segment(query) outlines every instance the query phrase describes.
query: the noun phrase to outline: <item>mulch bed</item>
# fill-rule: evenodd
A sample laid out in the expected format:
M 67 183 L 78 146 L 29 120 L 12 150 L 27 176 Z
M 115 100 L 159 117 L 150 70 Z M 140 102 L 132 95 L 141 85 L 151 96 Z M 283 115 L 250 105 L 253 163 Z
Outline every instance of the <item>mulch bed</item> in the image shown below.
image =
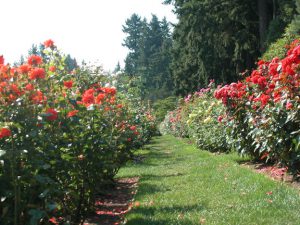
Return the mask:
M 134 177 L 132 178 L 124 178 L 116 180 L 116 184 L 109 192 L 109 194 L 102 195 L 97 197 L 96 204 L 96 209 L 95 213 L 88 218 L 83 225 L 119 225 L 124 223 L 124 217 L 126 213 L 130 211 L 133 206 L 134 197 L 137 191 L 139 177 Z
M 286 168 L 281 168 L 273 165 L 269 165 L 262 163 L 248 162 L 244 162 L 246 163 L 242 163 L 241 165 L 254 170 L 255 172 L 263 174 L 267 176 L 276 181 L 280 181 L 299 189 L 300 189 L 300 186 L 299 177 L 297 177 L 297 180 L 294 179 L 295 177 L 288 173 Z

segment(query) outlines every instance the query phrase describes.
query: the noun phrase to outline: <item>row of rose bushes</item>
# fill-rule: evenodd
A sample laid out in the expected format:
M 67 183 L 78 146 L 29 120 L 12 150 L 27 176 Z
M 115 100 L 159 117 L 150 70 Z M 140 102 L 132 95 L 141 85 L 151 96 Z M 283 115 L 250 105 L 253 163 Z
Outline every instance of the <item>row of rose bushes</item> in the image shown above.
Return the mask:
M 258 61 L 258 68 L 243 80 L 229 85 L 219 86 L 215 89 L 209 87 L 185 98 L 176 110 L 169 113 L 161 125 L 162 132 L 184 137 L 193 137 L 200 147 L 213 151 L 222 151 L 235 150 L 242 154 L 250 155 L 254 160 L 262 160 L 280 164 L 288 167 L 291 172 L 295 175 L 300 172 L 300 115 L 299 111 L 300 107 L 300 50 L 299 39 L 287 46 L 288 49 L 286 57 L 282 59 L 276 58 L 269 62 L 263 61 Z
M 2 225 L 69 224 L 78 224 L 82 222 L 87 214 L 93 209 L 96 195 L 102 192 L 112 181 L 114 176 L 122 165 L 132 157 L 133 149 L 137 148 L 146 143 L 155 132 L 155 120 L 149 111 L 141 107 L 133 109 L 128 107 L 126 99 L 119 96 L 115 88 L 111 87 L 104 87 L 103 76 L 97 76 L 84 67 L 71 71 L 65 70 L 64 58 L 51 39 L 44 43 L 43 58 L 39 55 L 31 55 L 24 64 L 13 67 L 5 63 L 2 55 L 0 59 L 0 202 L 0 220 Z

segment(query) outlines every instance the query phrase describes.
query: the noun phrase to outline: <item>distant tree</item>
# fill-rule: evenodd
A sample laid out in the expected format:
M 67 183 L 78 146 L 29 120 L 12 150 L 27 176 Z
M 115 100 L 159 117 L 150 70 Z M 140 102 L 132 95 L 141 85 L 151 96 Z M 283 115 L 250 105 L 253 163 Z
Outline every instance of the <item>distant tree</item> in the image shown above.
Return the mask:
M 143 22 L 141 19 L 141 17 L 136 14 L 133 14 L 130 18 L 126 20 L 125 24 L 123 27 L 123 32 L 128 35 L 127 36 L 124 40 L 123 45 L 124 46 L 128 48 L 130 52 L 127 56 L 125 60 L 125 72 L 130 75 L 135 75 L 137 72 L 137 67 L 138 67 L 137 63 L 139 56 L 139 42 L 141 38 L 142 34 Z
M 121 71 L 121 69 L 120 62 L 118 62 L 114 70 L 113 69 L 113 73 L 117 73 L 117 72 Z
M 28 55 L 39 55 L 40 53 L 38 48 L 36 44 L 32 44 L 31 48 L 28 50 Z
M 64 63 L 65 61 L 66 69 L 69 71 L 71 71 L 77 68 L 78 66 L 76 59 L 71 57 L 69 53 L 66 57 Z
M 125 60 L 125 73 L 131 76 L 134 76 L 138 78 L 142 96 L 143 99 L 147 99 L 155 101 L 156 99 L 163 98 L 170 95 L 172 91 L 172 79 L 170 73 L 169 66 L 171 59 L 171 54 L 172 40 L 169 25 L 165 17 L 161 22 L 156 15 L 153 14 L 149 24 L 145 18 L 142 20 L 138 15 L 133 14 L 130 19 L 126 20 L 126 25 L 122 27 L 127 36 L 124 41 L 123 45 L 127 47 L 130 51 Z
M 173 46 L 171 69 L 176 93 L 180 95 L 185 95 L 207 85 L 210 79 L 214 79 L 218 83 L 225 82 L 229 82 L 237 79 L 237 75 L 244 70 L 253 66 L 255 60 L 258 55 L 258 31 L 256 23 L 257 19 L 256 6 L 254 2 L 250 0 L 207 0 L 203 1 L 193 0 L 176 0 L 174 1 L 167 1 L 167 3 L 173 3 L 175 7 L 175 11 L 179 20 L 178 24 L 175 27 L 173 37 L 174 41 Z

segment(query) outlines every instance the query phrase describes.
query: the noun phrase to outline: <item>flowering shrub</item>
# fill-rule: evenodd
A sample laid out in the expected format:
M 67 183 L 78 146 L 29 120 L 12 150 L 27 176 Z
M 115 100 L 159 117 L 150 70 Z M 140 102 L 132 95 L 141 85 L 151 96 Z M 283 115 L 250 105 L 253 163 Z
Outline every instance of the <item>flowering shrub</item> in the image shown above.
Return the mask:
M 169 111 L 164 120 L 160 125 L 160 132 L 163 134 L 170 134 L 175 136 L 184 138 L 185 137 L 189 137 L 188 132 L 188 126 L 186 123 L 186 119 L 183 118 L 186 118 L 188 115 L 188 111 L 187 113 L 188 108 L 182 108 L 184 107 L 180 104 L 181 105 L 174 110 L 170 112 Z
M 145 143 L 153 133 L 155 119 L 145 109 L 137 120 L 137 113 L 126 105 L 126 100 L 118 97 L 116 89 L 111 87 L 104 87 L 100 76 L 91 76 L 91 71 L 84 68 L 79 68 L 73 71 L 67 71 L 63 58 L 52 40 L 48 40 L 44 44 L 45 49 L 42 57 L 38 55 L 29 56 L 26 63 L 17 67 L 13 67 L 5 63 L 4 57 L 0 55 L 0 192 L 0 218 L 1 224 L 51 224 L 55 223 L 68 224 L 79 224 L 93 207 L 95 194 L 101 192 L 104 186 L 110 183 L 119 169 L 132 155 L 132 149 Z
M 241 153 L 246 153 L 253 156 L 256 160 L 270 160 L 274 162 L 279 162 L 289 166 L 291 171 L 295 172 L 300 169 L 300 134 L 299 125 L 300 119 L 299 108 L 299 95 L 300 77 L 299 73 L 300 55 L 300 49 L 299 40 L 295 40 L 288 48 L 287 56 L 281 60 L 274 58 L 271 62 L 258 61 L 258 68 L 251 73 L 244 81 L 224 86 L 215 91 L 215 97 L 221 100 L 226 107 L 227 114 L 224 120 L 230 132 L 231 144 Z
M 211 151 L 235 149 L 242 154 L 247 154 L 251 156 L 256 160 L 265 160 L 281 164 L 288 167 L 290 171 L 296 174 L 300 172 L 300 115 L 299 111 L 300 107 L 300 49 L 299 40 L 296 40 L 286 47 L 288 50 L 287 55 L 284 59 L 275 58 L 269 62 L 260 60 L 258 63 L 258 68 L 242 81 L 218 87 L 214 92 L 215 99 L 211 98 L 212 89 L 206 89 L 185 98 L 185 103 L 181 104 L 179 108 L 169 113 L 161 125 L 161 129 L 163 133 L 170 133 L 177 136 L 184 136 L 187 134 L 195 139 L 200 147 Z M 223 105 L 222 107 L 217 99 L 221 101 Z
M 219 115 L 225 112 L 225 109 L 220 102 L 213 97 L 214 90 L 212 87 L 214 82 L 211 82 L 207 88 L 194 93 L 193 95 L 188 95 L 176 110 L 169 112 L 161 126 L 161 132 L 170 134 L 181 137 L 190 137 L 195 141 L 199 148 L 211 151 L 228 151 L 229 149 L 226 140 L 226 136 L 222 122 L 222 118 Z

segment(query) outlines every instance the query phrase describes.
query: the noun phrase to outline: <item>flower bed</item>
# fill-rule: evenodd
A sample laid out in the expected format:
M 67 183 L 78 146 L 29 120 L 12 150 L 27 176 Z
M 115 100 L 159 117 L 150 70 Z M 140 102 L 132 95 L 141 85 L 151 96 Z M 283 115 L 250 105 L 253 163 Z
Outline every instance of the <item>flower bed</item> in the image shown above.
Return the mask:
M 1 224 L 49 224 L 55 218 L 61 217 L 61 224 L 78 224 L 94 206 L 95 194 L 101 192 L 105 186 L 109 184 L 119 169 L 132 155 L 132 150 L 148 141 L 154 131 L 155 120 L 146 109 L 132 109 L 127 106 L 126 99 L 119 97 L 115 88 L 103 86 L 103 78 L 99 76 L 93 76 L 89 70 L 84 68 L 78 68 L 73 71 L 67 71 L 63 57 L 51 39 L 44 42 L 42 55 L 32 55 L 28 57 L 27 62 L 16 67 L 5 64 L 3 56 L 0 56 L 0 184 L 1 203 L 0 208 L 0 218 Z

